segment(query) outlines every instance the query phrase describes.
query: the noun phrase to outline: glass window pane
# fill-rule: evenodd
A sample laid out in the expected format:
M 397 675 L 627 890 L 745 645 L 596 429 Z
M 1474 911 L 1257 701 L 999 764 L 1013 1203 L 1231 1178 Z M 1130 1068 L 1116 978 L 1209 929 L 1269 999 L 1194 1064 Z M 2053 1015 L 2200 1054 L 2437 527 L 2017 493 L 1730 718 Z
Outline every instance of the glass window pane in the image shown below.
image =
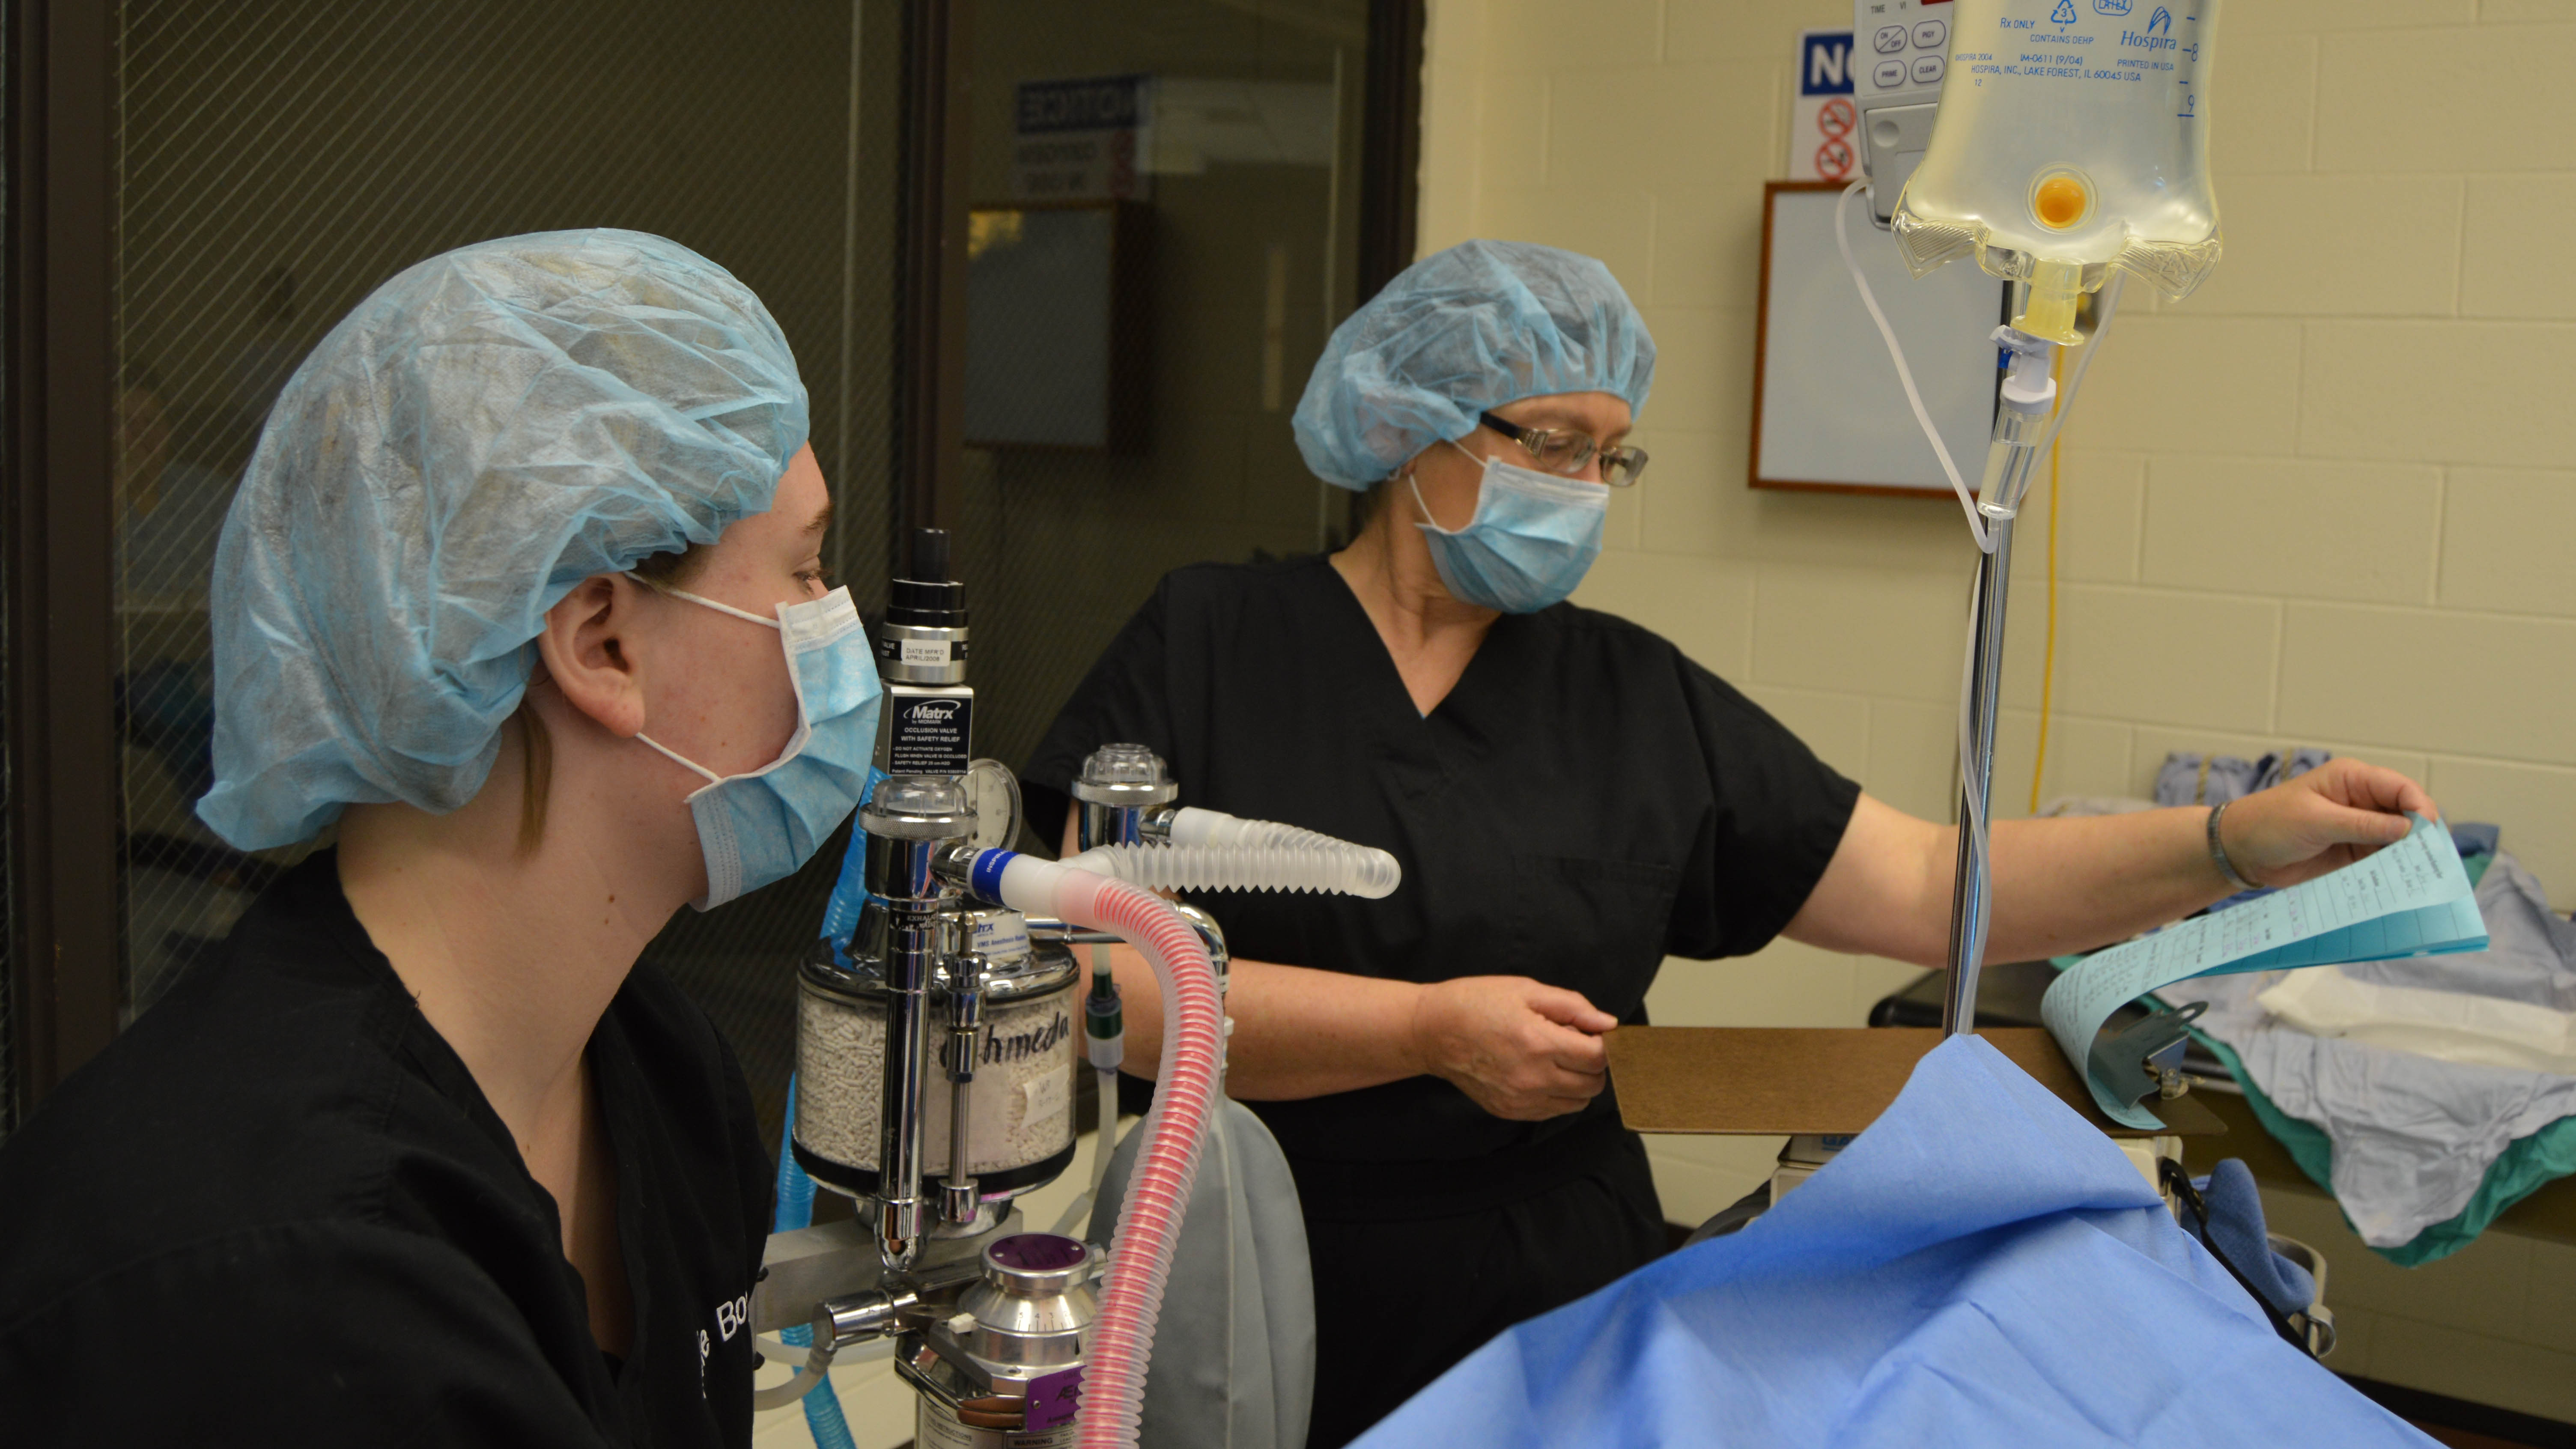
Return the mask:
M 958 566 L 974 608 L 979 753 L 1021 762 L 1098 654 L 1168 569 L 1190 562 L 1304 554 L 1338 543 L 1348 496 L 1315 480 L 1296 453 L 1289 419 L 1329 330 L 1354 307 L 1367 0 L 1326 0 L 1293 6 L 1222 5 L 1200 0 L 973 0 L 972 168 L 982 250 L 970 269 L 966 467 L 952 510 Z M 1113 199 L 1120 210 L 1114 258 L 1099 255 Z M 1098 421 L 1084 433 L 1072 420 L 1084 408 Z
M 127 0 L 119 27 L 117 333 L 121 373 L 116 486 L 126 1014 L 144 1011 L 301 849 L 242 857 L 203 828 L 189 808 L 210 782 L 207 588 L 222 517 L 270 403 L 312 345 L 379 282 L 414 261 L 470 241 L 539 230 L 608 224 L 671 236 L 725 265 L 765 298 L 793 346 L 813 398 L 814 446 L 837 495 L 833 562 L 863 601 L 883 596 L 893 364 L 892 303 L 900 43 L 897 0 L 838 5 L 751 0 L 716 11 L 690 0 L 565 0 L 541 6 L 485 0 Z M 791 1054 L 790 963 L 817 923 L 837 845 L 802 880 L 675 926 L 649 953 L 694 989 L 735 1042 L 774 1121 Z

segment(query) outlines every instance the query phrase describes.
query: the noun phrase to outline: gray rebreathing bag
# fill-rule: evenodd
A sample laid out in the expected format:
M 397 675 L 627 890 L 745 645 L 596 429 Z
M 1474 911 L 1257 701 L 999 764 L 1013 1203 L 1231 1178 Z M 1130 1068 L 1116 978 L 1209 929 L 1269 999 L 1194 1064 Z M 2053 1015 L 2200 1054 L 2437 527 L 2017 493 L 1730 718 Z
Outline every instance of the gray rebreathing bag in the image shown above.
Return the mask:
M 1168 1284 L 1156 1327 L 1140 1422 L 1139 1449 L 1303 1449 L 1309 1425 L 1315 1368 L 1315 1325 L 1309 1252 L 1295 1184 L 1284 1154 L 1257 1115 L 1229 1097 L 1211 1123 L 1174 1248 Z M 1106 1242 L 1114 1224 L 1144 1134 L 1131 1130 L 1112 1158 L 1088 1230 L 1092 1241 Z

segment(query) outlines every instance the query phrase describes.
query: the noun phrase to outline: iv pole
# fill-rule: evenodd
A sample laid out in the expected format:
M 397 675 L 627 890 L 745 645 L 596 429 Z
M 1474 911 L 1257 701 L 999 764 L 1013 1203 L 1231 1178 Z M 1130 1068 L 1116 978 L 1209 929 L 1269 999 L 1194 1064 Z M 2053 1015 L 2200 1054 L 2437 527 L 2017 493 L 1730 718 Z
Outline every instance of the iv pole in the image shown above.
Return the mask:
M 1980 554 L 1975 584 L 1975 623 L 1966 683 L 1969 737 L 1962 771 L 1960 822 L 1942 1023 L 1944 1037 L 1974 1032 L 1975 1005 L 1985 937 L 1991 914 L 1991 860 L 1984 833 L 1973 828 L 1971 822 L 1988 818 L 1997 700 L 2001 676 L 2006 604 L 2015 516 L 2011 510 L 1980 503 L 1993 548 Z
M 1971 646 L 1962 689 L 1960 824 L 1942 1027 L 1945 1036 L 1974 1033 L 1977 990 L 1992 909 L 1991 860 L 1987 830 L 2013 537 L 2018 509 L 2033 476 L 2057 392 L 2051 369 L 2058 342 L 2008 325 L 1997 329 L 1994 340 L 2011 354 L 2010 371 L 2002 386 L 1994 434 L 1976 508 L 1984 533 L 1975 582 Z

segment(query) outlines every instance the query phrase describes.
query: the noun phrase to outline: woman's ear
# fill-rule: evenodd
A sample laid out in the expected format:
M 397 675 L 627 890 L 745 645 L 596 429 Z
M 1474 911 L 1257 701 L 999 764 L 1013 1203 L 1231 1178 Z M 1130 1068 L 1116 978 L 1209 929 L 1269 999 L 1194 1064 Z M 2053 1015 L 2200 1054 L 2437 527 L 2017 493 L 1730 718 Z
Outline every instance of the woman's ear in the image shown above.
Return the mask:
M 616 737 L 633 737 L 645 727 L 646 711 L 640 666 L 627 642 L 636 625 L 643 589 L 619 577 L 600 575 L 586 579 L 547 612 L 537 644 L 544 670 L 570 705 Z

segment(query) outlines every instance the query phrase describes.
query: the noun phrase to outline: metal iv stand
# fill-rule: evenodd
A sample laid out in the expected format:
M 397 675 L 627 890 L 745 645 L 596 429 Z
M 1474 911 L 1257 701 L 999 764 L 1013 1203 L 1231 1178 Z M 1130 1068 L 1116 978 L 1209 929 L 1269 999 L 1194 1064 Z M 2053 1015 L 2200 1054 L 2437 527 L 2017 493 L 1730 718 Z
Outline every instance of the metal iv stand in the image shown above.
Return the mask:
M 2013 536 L 2018 510 L 2029 486 L 2058 390 L 2050 371 L 2058 343 L 2003 325 L 1993 339 L 2012 354 L 1977 506 L 1989 546 L 1980 553 L 1974 588 L 1974 610 L 1962 708 L 1960 822 L 1942 1026 L 1944 1037 L 1974 1032 L 1978 983 L 1992 908 L 1991 861 L 1987 829 Z

